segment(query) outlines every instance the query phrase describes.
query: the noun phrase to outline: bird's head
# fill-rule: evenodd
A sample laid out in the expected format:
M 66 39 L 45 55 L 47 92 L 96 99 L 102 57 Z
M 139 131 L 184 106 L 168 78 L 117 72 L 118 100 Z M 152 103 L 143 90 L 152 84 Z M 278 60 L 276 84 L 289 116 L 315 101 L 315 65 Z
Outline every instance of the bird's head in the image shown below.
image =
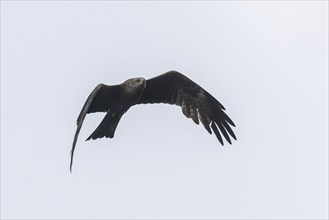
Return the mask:
M 146 85 L 146 82 L 144 78 L 140 77 L 135 77 L 137 78 L 133 78 L 129 79 L 122 83 L 122 85 L 125 89 L 131 93 L 141 93 L 144 89 Z

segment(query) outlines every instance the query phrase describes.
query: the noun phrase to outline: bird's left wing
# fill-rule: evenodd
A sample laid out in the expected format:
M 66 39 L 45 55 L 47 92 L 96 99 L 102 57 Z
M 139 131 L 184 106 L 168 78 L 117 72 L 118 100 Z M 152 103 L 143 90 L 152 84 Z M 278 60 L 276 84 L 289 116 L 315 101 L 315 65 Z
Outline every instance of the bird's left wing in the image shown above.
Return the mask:
M 72 170 L 73 158 L 75 148 L 79 133 L 83 123 L 86 114 L 96 112 L 105 112 L 109 110 L 112 106 L 114 106 L 118 99 L 121 91 L 121 87 L 119 85 L 113 86 L 109 86 L 102 84 L 98 84 L 94 89 L 88 97 L 84 104 L 82 109 L 78 117 L 77 122 L 77 127 L 72 146 L 71 153 L 70 171 Z
M 224 144 L 221 135 L 221 133 L 230 144 L 232 143 L 228 134 L 236 140 L 236 137 L 230 126 L 236 126 L 224 111 L 225 109 L 223 105 L 204 89 L 194 82 L 182 74 L 176 71 L 171 71 L 150 79 L 146 81 L 146 86 L 143 94 L 137 104 L 158 103 L 164 103 L 173 104 L 181 106 L 183 114 L 187 117 L 192 119 L 197 124 L 199 124 L 199 120 L 210 134 L 214 132 L 217 138 L 222 145 Z

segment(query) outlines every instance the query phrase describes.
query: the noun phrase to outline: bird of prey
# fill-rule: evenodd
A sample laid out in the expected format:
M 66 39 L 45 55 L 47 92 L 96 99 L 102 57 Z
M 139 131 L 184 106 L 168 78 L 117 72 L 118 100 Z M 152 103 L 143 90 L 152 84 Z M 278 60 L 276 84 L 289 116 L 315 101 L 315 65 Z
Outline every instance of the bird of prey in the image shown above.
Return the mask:
M 184 115 L 188 118 L 190 118 L 198 125 L 200 120 L 206 130 L 211 134 L 214 132 L 219 142 L 224 145 L 221 133 L 230 145 L 231 143 L 229 135 L 236 140 L 236 137 L 230 126 L 236 126 L 224 111 L 224 106 L 210 94 L 200 86 L 182 74 L 176 71 L 170 71 L 156 77 L 146 80 L 140 77 L 128 79 L 121 84 L 111 86 L 103 84 L 99 84 L 91 93 L 84 104 L 77 120 L 77 127 L 72 146 L 71 155 L 70 170 L 72 171 L 73 156 L 78 136 L 86 114 L 97 112 L 106 112 L 105 116 L 101 122 L 95 130 L 86 140 L 95 139 L 106 137 L 113 138 L 117 126 L 124 113 L 128 111 L 130 107 L 139 104 L 144 104 L 163 103 L 172 104 L 180 106 Z

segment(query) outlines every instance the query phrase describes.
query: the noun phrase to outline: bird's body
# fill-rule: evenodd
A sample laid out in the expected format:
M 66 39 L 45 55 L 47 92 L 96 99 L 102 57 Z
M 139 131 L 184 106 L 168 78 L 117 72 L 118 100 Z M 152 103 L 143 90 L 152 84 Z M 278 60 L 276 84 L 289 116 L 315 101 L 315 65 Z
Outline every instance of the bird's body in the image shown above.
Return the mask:
M 99 102 L 106 103 L 105 110 L 107 110 L 106 115 L 101 123 L 93 133 L 89 136 L 87 140 L 91 139 L 95 139 L 104 137 L 108 137 L 113 138 L 116 127 L 123 114 L 128 111 L 130 107 L 136 104 L 142 95 L 146 85 L 145 79 L 140 77 L 134 78 L 127 80 L 123 83 L 118 86 L 120 87 L 112 86 L 107 86 L 103 84 L 100 84 L 100 90 L 104 90 L 104 95 Z M 111 93 L 116 88 L 118 96 L 116 98 L 111 100 L 107 93 Z M 117 104 L 113 102 L 115 100 L 119 101 Z M 95 101 L 95 105 L 97 104 Z
M 96 129 L 87 139 L 87 140 L 105 137 L 113 138 L 117 126 L 124 113 L 128 111 L 130 107 L 137 104 L 158 103 L 162 103 L 173 104 L 181 106 L 183 114 L 187 117 L 190 118 L 198 125 L 200 120 L 206 130 L 211 134 L 213 131 L 221 144 L 223 144 L 221 133 L 230 144 L 231 142 L 229 135 L 236 139 L 235 135 L 230 126 L 235 126 L 232 120 L 225 114 L 223 105 L 220 103 L 204 89 L 182 74 L 176 71 L 171 71 L 147 80 L 140 77 L 129 79 L 119 85 L 110 86 L 103 84 L 99 84 L 91 93 L 87 99 L 81 111 L 77 120 L 77 128 L 74 139 L 71 152 L 71 161 L 70 168 L 72 170 L 73 156 L 77 140 L 82 124 L 86 114 L 96 112 L 107 112 L 104 118 Z

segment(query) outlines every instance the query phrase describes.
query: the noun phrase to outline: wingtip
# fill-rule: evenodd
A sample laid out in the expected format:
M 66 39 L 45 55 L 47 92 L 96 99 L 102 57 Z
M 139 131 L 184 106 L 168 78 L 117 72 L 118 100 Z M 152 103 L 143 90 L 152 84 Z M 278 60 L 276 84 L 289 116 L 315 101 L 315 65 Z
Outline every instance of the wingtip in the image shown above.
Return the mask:
M 70 165 L 69 170 L 70 168 L 70 173 L 72 173 L 73 159 L 74 151 L 75 147 L 75 143 L 73 143 L 73 147 L 71 151 L 69 156 L 70 158 Z
M 69 170 L 70 168 L 70 175 L 72 172 L 72 168 L 73 162 L 73 158 L 71 158 L 70 166 Z

